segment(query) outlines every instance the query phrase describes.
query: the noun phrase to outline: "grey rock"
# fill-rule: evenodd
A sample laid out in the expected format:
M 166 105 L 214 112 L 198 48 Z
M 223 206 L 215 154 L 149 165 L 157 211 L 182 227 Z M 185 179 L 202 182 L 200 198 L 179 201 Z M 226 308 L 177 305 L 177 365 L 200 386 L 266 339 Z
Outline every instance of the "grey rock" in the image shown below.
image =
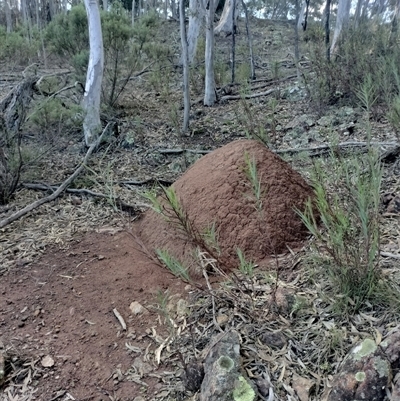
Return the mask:
M 240 340 L 239 335 L 236 331 L 232 331 L 226 334 L 213 345 L 208 354 L 205 360 L 204 365 L 205 376 L 201 386 L 200 401 L 239 401 L 244 400 L 251 401 L 257 399 L 257 394 L 253 383 L 241 373 Z

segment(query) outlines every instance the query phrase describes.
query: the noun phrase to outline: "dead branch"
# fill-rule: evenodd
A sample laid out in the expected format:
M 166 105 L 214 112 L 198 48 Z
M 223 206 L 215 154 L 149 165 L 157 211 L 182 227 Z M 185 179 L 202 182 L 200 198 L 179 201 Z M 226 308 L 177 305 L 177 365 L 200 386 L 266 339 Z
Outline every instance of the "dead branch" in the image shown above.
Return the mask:
M 292 154 L 304 152 L 310 153 L 313 156 L 318 156 L 329 152 L 336 149 L 342 150 L 344 149 L 355 148 L 368 149 L 369 146 L 380 147 L 393 147 L 395 148 L 399 146 L 399 142 L 354 142 L 343 142 L 336 145 L 323 145 L 314 147 L 302 148 L 293 148 L 273 150 L 272 151 L 277 154 Z
M 279 89 L 272 89 L 265 91 L 243 96 L 241 95 L 229 95 L 221 97 L 220 101 L 223 102 L 230 100 L 238 100 L 242 98 L 244 98 L 249 99 L 258 97 L 267 96 L 277 91 Z
M 44 198 L 38 200 L 32 203 L 24 208 L 13 214 L 7 218 L 0 221 L 0 229 L 13 222 L 23 216 L 27 214 L 38 207 L 55 199 L 73 182 L 82 171 L 87 163 L 90 157 L 94 150 L 98 147 L 102 140 L 105 134 L 111 129 L 114 124 L 113 122 L 109 122 L 100 136 L 97 141 L 90 146 L 82 162 L 72 175 L 68 178 L 59 186 L 57 190 L 50 195 Z
M 111 199 L 115 206 L 122 211 L 127 212 L 132 215 L 136 215 L 140 213 L 139 207 L 144 207 L 148 208 L 149 206 L 148 204 L 144 204 L 138 203 L 133 206 L 126 203 L 119 198 L 113 198 L 105 194 L 96 192 L 86 189 L 66 188 L 64 192 L 73 194 L 82 195 L 86 195 L 99 198 L 106 199 Z M 21 186 L 28 189 L 46 191 L 53 191 L 57 190 L 57 186 L 54 185 L 40 184 L 25 183 Z
M 38 76 L 30 76 L 22 81 L 8 93 L 6 97 L 0 102 L 0 114 L 3 114 L 3 122 L 6 133 L 8 135 L 17 133 L 25 119 L 26 111 L 31 100 L 33 92 L 33 88 L 38 79 Z
M 206 154 L 212 152 L 208 150 L 190 149 L 184 149 L 180 148 L 174 149 L 170 149 L 166 148 L 168 149 L 159 149 L 158 152 L 162 154 L 180 154 L 186 152 L 196 154 Z

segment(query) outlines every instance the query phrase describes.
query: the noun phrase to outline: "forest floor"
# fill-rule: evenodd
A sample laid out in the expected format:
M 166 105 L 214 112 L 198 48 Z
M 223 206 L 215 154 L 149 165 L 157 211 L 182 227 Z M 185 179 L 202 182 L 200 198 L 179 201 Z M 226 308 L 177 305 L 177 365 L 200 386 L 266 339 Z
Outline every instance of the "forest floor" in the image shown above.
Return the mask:
M 181 104 L 181 94 L 178 79 L 171 84 L 168 96 L 149 88 L 145 85 L 146 75 L 135 81 L 121 103 L 118 117 L 119 137 L 92 156 L 88 171 L 74 183 L 74 188 L 85 188 L 107 195 L 101 198 L 75 193 L 67 193 L 0 230 L 0 363 L 4 358 L 5 374 L 0 392 L 0 400 L 97 400 L 170 400 L 199 399 L 185 389 L 181 379 L 184 364 L 206 347 L 215 333 L 213 299 L 205 292 L 176 278 L 143 248 L 138 235 L 141 214 L 150 206 L 142 194 L 158 182 L 173 183 L 204 153 L 220 147 L 262 127 L 268 132 L 273 150 L 314 147 L 331 143 L 333 135 L 338 142 L 367 140 L 363 109 L 336 106 L 319 110 L 305 96 L 305 89 L 298 84 L 292 56 L 293 31 L 289 24 L 258 21 L 254 25 L 254 38 L 258 51 L 256 59 L 258 83 L 254 83 L 252 92 L 276 88 L 280 95 L 273 111 L 269 102 L 272 95 L 246 100 L 231 100 L 207 109 L 199 102 L 193 104 L 190 136 L 180 137 L 172 104 Z M 367 308 L 350 319 L 333 317 L 327 301 L 321 298 L 326 283 L 310 280 L 305 256 L 310 244 L 306 241 L 303 248 L 270 260 L 271 270 L 256 271 L 250 285 L 265 289 L 240 302 L 233 300 L 243 290 L 232 283 L 219 287 L 224 278 L 214 278 L 219 324 L 223 325 L 225 317 L 242 335 L 245 368 L 250 377 L 259 375 L 261 364 L 268 367 L 277 400 L 320 400 L 338 366 L 352 346 L 365 337 L 380 338 L 398 323 L 399 316 L 379 308 Z M 48 131 L 46 141 L 27 131 L 26 140 L 37 141 L 43 149 L 51 148 L 39 160 L 35 170 L 24 173 L 23 183 L 58 184 L 71 174 L 83 157 L 80 133 L 63 134 Z M 400 255 L 399 211 L 392 203 L 391 209 L 382 203 L 381 250 L 394 257 L 382 257 L 382 269 L 393 281 L 400 282 L 396 256 Z M 12 203 L 0 210 L 1 220 L 44 194 L 22 186 Z M 399 194 L 400 169 L 397 162 L 385 167 L 382 194 L 393 198 Z M 372 121 L 372 139 L 386 144 L 397 140 L 386 119 Z M 269 315 L 263 308 L 271 295 L 274 279 L 283 299 L 277 311 Z M 310 163 L 289 154 L 283 157 L 307 178 Z M 174 21 L 163 24 L 167 34 L 178 42 L 178 26 Z M 276 335 L 277 347 L 264 345 L 262 339 L 267 333 Z M 228 61 L 230 38 L 217 38 L 217 45 L 224 49 Z M 303 306 L 295 308 L 286 301 L 288 295 L 300 297 Z M 273 79 L 272 60 L 279 65 L 280 82 Z M 124 211 L 117 208 L 116 198 L 133 207 Z M 245 48 L 244 27 L 238 36 L 239 44 Z M 304 56 L 302 68 L 308 70 L 310 61 Z M 123 328 L 115 312 L 124 318 L 127 328 Z M 276 262 L 282 273 L 276 278 Z M 246 316 L 250 302 L 253 312 Z

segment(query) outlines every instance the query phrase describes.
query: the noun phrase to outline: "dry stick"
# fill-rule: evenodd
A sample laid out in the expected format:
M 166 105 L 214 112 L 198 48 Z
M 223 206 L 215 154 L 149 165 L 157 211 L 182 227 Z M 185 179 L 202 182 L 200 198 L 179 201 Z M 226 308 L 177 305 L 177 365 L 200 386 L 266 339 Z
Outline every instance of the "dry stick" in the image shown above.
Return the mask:
M 85 188 L 81 189 L 71 188 L 66 188 L 65 192 L 74 194 L 85 195 L 106 199 L 110 199 L 112 196 L 101 193 L 95 192 Z M 144 203 L 136 202 L 134 206 L 128 204 L 123 201 L 118 197 L 112 198 L 116 206 L 124 211 L 128 210 L 126 209 L 132 210 L 136 209 L 135 212 L 139 213 L 138 207 L 144 207 L 148 208 L 150 206 Z M 45 191 L 52 190 L 56 190 L 57 186 L 52 185 L 40 184 L 33 184 L 27 183 L 22 185 L 23 187 L 28 189 Z
M 353 141 L 351 142 L 343 142 L 336 145 L 323 145 L 315 147 L 309 148 L 292 148 L 276 150 L 271 150 L 275 153 L 280 154 L 289 153 L 312 152 L 316 152 L 316 154 L 328 151 L 332 149 L 343 148 L 348 148 L 357 147 L 366 148 L 370 146 L 392 146 L 394 147 L 399 146 L 399 142 L 359 142 Z
M 264 92 L 254 93 L 254 94 L 242 96 L 243 95 L 229 95 L 221 97 L 220 101 L 222 102 L 230 100 L 236 100 L 244 98 L 248 99 L 253 98 L 270 95 L 271 94 L 277 91 L 277 89 L 271 89 Z
M 271 149 L 271 151 L 277 154 L 296 153 L 307 152 L 311 152 L 315 153 L 314 155 L 325 153 L 331 149 L 356 148 L 366 148 L 370 145 L 375 146 L 390 146 L 395 148 L 399 146 L 399 142 L 360 142 L 353 141 L 349 142 L 343 142 L 336 145 L 322 145 L 314 147 L 300 148 L 275 149 Z M 211 152 L 211 150 L 184 149 L 180 148 L 174 149 L 170 149 L 159 149 L 158 152 L 162 154 L 180 154 L 185 152 L 197 154 L 207 154 Z
M 111 122 L 107 124 L 107 125 L 100 136 L 97 141 L 90 146 L 82 162 L 72 175 L 61 184 L 55 192 L 48 196 L 44 198 L 38 200 L 34 202 L 5 219 L 0 221 L 0 229 L 13 222 L 23 216 L 27 214 L 38 207 L 55 199 L 73 182 L 82 171 L 87 163 L 91 155 L 101 142 L 102 139 L 105 133 L 108 132 L 110 125 L 115 124 Z

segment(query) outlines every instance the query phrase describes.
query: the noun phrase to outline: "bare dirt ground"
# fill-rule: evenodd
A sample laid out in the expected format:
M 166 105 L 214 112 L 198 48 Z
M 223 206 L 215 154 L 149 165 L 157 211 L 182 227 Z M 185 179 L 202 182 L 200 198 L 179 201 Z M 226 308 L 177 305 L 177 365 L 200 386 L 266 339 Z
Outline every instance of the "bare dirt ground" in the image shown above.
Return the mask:
M 7 374 L 12 376 L 14 372 L 19 376 L 16 383 L 23 383 L 29 377 L 25 390 L 11 387 L 7 391 L 14 395 L 34 392 L 34 400 L 68 399 L 67 393 L 77 400 L 131 400 L 140 394 L 152 399 L 154 393 L 160 390 L 161 377 L 157 377 L 158 368 L 154 360 L 154 351 L 168 335 L 158 316 L 160 305 L 156 299 L 167 290 L 184 298 L 188 290 L 183 283 L 151 260 L 136 248 L 131 234 L 121 231 L 114 234 L 110 233 L 90 234 L 72 243 L 65 249 L 52 248 L 37 262 L 25 268 L 15 269 L 2 277 L 0 304 L 0 337 L 7 350 L 14 358 L 6 366 Z M 136 315 L 128 308 L 133 301 L 139 302 L 147 310 Z M 126 321 L 127 329 L 123 330 L 114 313 L 115 308 Z M 156 376 L 143 378 L 143 364 L 147 364 L 146 373 L 152 372 Z M 54 362 L 48 367 L 44 367 L 43 361 L 50 357 Z M 129 369 L 132 379 L 124 380 Z M 13 364 L 25 367 L 20 372 Z M 136 369 L 136 384 L 134 378 L 132 369 Z M 162 369 L 166 370 L 169 364 L 163 364 Z M 130 353 L 126 344 L 134 348 Z

